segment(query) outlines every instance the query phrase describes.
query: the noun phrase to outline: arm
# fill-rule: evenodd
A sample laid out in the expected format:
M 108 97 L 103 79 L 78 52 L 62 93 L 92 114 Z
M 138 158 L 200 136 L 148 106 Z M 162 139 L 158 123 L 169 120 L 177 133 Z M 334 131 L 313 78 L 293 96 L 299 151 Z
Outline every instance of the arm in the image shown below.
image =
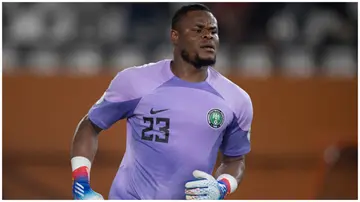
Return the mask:
M 102 97 L 93 105 L 86 116 L 81 120 L 76 129 L 72 144 L 71 153 L 71 161 L 73 180 L 73 195 L 75 199 L 102 199 L 101 195 L 93 191 L 90 187 L 90 175 L 91 165 L 96 155 L 98 144 L 98 137 L 101 131 L 109 128 L 119 120 L 132 116 L 134 110 L 140 99 L 134 99 L 135 93 L 131 86 L 131 84 L 127 70 L 119 73 L 112 81 Z
M 218 180 L 220 176 L 224 174 L 228 174 L 234 177 L 239 185 L 243 177 L 245 169 L 245 156 L 243 155 L 236 157 L 226 156 L 224 155 L 221 163 L 216 172 L 215 176 Z
M 104 199 L 101 195 L 93 191 L 90 187 L 90 173 L 91 165 L 97 151 L 98 143 L 98 135 L 102 129 L 97 126 L 90 121 L 87 115 L 80 121 L 76 129 L 72 144 L 71 153 L 71 160 L 73 183 L 73 197 L 76 199 L 88 199 L 93 200 Z
M 71 151 L 71 161 L 73 182 L 73 197 L 76 199 L 89 199 L 93 200 L 100 199 L 104 199 L 101 195 L 93 191 L 90 187 L 90 173 L 91 165 L 97 151 L 98 143 L 98 135 L 102 129 L 97 126 L 90 121 L 87 115 L 80 121 L 76 129 L 72 144 Z
M 244 175 L 245 167 L 245 155 L 250 152 L 250 128 L 252 123 L 253 115 L 252 101 L 248 97 L 234 115 L 234 118 L 232 122 L 228 127 L 225 133 L 224 138 L 222 144 L 220 148 L 223 154 L 222 162 L 221 163 L 215 174 L 219 182 L 223 182 L 226 187 L 227 194 L 233 193 L 236 190 Z
M 77 127 L 75 131 L 75 133 L 72 144 L 71 153 L 71 158 L 73 158 L 77 156 L 82 156 L 88 159 L 92 162 L 94 158 L 97 151 L 98 143 L 98 134 L 103 130 L 97 126 L 90 121 L 88 117 L 88 115 L 86 115 L 80 122 Z

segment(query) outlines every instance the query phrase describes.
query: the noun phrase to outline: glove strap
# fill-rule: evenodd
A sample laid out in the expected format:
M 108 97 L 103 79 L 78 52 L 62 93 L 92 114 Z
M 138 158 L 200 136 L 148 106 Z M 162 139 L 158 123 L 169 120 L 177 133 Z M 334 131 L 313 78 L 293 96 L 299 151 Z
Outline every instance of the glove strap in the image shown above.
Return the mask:
M 217 179 L 219 183 L 220 190 L 222 193 L 222 198 L 224 198 L 229 194 L 233 193 L 237 188 L 238 184 L 236 179 L 232 176 L 228 174 L 221 174 Z
M 84 182 L 88 182 L 90 181 L 89 176 L 89 169 L 85 166 L 83 166 L 78 168 L 72 172 L 72 176 L 73 180 L 78 181 Z
M 220 198 L 218 199 L 224 199 L 229 193 L 228 189 L 229 191 L 229 189 L 225 182 L 222 180 L 218 181 L 219 184 L 218 184 L 220 192 Z

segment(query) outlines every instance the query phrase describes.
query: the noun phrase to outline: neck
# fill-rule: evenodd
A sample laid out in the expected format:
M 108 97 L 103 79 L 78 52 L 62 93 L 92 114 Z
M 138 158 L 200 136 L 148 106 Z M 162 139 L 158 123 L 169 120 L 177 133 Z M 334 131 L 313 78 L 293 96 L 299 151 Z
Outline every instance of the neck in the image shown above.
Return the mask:
M 198 69 L 196 68 L 191 64 L 185 61 L 178 55 L 179 56 L 174 56 L 174 58 L 171 62 L 170 68 L 171 67 L 173 74 L 183 80 L 190 82 L 201 82 L 207 79 L 207 71 L 208 67 L 206 66 L 202 67 Z

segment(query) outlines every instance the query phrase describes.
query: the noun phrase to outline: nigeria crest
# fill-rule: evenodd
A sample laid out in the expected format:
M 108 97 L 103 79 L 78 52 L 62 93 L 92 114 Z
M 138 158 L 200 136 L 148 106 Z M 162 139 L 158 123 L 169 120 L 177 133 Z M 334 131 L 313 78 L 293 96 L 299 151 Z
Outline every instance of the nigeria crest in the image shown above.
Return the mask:
M 213 128 L 220 128 L 224 122 L 224 114 L 221 110 L 217 109 L 213 109 L 209 111 L 207 115 L 207 120 L 209 125 Z

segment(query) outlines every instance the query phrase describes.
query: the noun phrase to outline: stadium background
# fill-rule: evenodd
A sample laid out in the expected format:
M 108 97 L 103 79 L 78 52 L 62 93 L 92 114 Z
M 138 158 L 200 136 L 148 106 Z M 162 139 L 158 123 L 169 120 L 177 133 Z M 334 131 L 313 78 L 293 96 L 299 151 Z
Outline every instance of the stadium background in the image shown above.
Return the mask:
M 252 152 L 248 155 L 246 173 L 242 183 L 237 191 L 229 199 L 357 199 L 357 11 L 357 3 L 207 3 L 219 21 L 221 46 L 216 68 L 247 91 L 252 98 L 254 107 L 254 119 L 252 129 Z M 71 199 L 70 145 L 77 123 L 102 94 L 116 72 L 124 68 L 171 57 L 172 52 L 169 40 L 169 29 L 172 13 L 183 4 L 177 3 L 3 3 L 3 199 Z M 125 125 L 122 121 L 100 135 L 99 149 L 91 174 L 93 188 L 107 197 L 110 186 L 125 149 Z

